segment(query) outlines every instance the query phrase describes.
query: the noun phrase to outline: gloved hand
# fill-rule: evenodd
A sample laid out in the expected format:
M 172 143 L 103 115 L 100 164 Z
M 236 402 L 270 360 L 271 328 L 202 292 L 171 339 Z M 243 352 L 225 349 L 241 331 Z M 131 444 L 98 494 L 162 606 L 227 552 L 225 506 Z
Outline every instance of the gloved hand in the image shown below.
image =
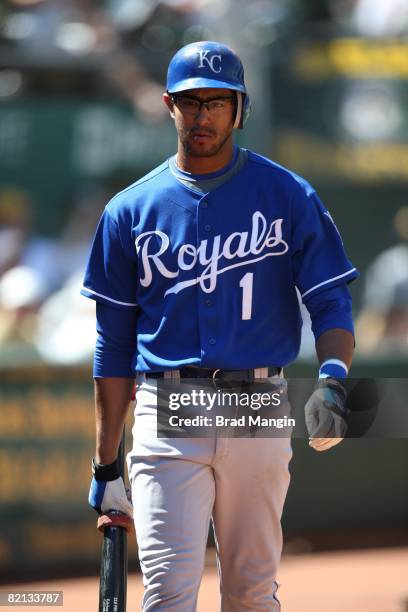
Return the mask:
M 309 435 L 309 445 L 317 451 L 324 451 L 341 442 L 345 436 L 347 431 L 347 420 L 348 412 L 345 407 L 346 395 L 346 390 L 339 379 L 329 377 L 319 379 L 315 390 L 309 399 L 305 406 L 305 417 L 306 425 Z
M 100 514 L 108 514 L 113 511 L 121 512 L 133 519 L 133 507 L 130 501 L 130 492 L 125 487 L 123 479 L 120 475 L 118 460 L 108 465 L 97 464 L 93 458 L 92 467 L 93 477 L 91 483 L 88 500 L 90 505 Z

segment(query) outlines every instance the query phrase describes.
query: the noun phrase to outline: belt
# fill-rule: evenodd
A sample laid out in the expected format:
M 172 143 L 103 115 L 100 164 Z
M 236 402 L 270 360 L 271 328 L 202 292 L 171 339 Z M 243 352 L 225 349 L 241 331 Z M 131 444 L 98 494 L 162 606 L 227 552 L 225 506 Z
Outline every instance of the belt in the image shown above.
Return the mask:
M 252 382 L 256 379 L 266 378 L 281 374 L 282 369 L 278 367 L 268 367 L 249 369 L 233 370 L 214 368 L 204 368 L 193 366 L 185 366 L 179 369 L 169 370 L 162 372 L 146 372 L 146 377 L 156 379 L 169 379 L 176 380 L 182 378 L 204 378 L 218 380 L 217 379 L 247 381 Z

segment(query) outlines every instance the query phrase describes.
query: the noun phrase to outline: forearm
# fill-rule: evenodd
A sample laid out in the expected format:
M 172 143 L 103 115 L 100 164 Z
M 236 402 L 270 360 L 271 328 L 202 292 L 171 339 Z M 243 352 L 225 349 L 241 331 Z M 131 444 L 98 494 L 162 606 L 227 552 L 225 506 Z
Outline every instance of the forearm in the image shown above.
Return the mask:
M 316 350 L 320 365 L 330 359 L 336 359 L 344 363 L 348 370 L 351 366 L 355 343 L 354 338 L 354 328 L 352 314 L 352 303 L 351 296 L 346 285 L 342 284 L 325 290 L 306 299 L 305 304 L 310 314 L 312 322 L 312 327 L 316 340 Z
M 348 330 L 337 328 L 326 330 L 319 338 L 316 343 L 316 351 L 320 365 L 328 359 L 337 359 L 345 363 L 348 369 L 350 369 L 354 351 L 354 336 Z
M 95 378 L 95 406 L 96 428 L 96 447 L 95 458 L 97 463 L 108 464 L 112 463 L 117 458 L 119 446 L 126 417 L 133 390 L 134 378 Z

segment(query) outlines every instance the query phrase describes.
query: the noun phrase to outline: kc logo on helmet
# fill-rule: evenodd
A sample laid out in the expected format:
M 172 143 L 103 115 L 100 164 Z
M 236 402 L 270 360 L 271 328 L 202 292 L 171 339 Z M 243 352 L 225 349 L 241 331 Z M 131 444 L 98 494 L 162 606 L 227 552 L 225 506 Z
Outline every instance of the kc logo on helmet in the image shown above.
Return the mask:
M 199 52 L 200 62 L 198 68 L 205 68 L 205 62 L 213 73 L 221 73 L 221 69 L 222 55 L 215 54 L 209 57 L 208 58 L 209 50 L 200 50 Z M 216 59 L 220 63 L 215 64 Z

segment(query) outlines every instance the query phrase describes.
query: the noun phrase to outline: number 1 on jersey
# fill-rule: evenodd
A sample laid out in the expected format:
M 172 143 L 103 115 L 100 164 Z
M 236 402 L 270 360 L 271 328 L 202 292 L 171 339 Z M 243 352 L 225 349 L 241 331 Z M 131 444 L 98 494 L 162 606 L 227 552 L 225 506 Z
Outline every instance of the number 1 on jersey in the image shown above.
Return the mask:
M 239 284 L 243 291 L 242 300 L 242 320 L 250 320 L 252 316 L 252 302 L 253 282 L 253 278 L 254 274 L 248 271 L 242 278 Z

